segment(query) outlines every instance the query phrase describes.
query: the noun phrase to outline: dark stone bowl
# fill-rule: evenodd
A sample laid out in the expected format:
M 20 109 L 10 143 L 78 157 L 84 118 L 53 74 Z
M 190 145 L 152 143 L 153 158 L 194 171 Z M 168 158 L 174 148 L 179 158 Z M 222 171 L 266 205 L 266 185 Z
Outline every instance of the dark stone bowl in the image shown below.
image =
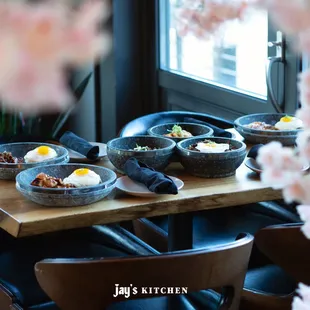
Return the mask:
M 112 191 L 115 186 L 117 176 L 112 170 L 99 166 L 76 164 L 61 164 L 59 165 L 53 165 L 31 168 L 19 173 L 16 178 L 16 187 L 19 192 L 28 199 L 34 202 L 42 205 L 60 207 L 66 207 L 86 205 L 96 202 L 104 198 Z M 38 174 L 42 172 L 49 175 L 63 179 L 68 176 L 76 170 L 81 168 L 87 168 L 100 175 L 102 181 L 103 182 L 95 186 L 65 189 L 52 189 L 33 186 L 31 184 Z
M 169 133 L 172 129 L 174 125 L 178 125 L 182 127 L 182 129 L 187 131 L 191 133 L 194 137 L 210 137 L 213 135 L 214 131 L 210 127 L 200 124 L 189 123 L 185 123 L 181 122 L 182 123 L 172 123 L 162 124 L 154 126 L 149 129 L 148 130 L 148 134 L 152 136 L 161 137 L 165 136 L 164 135 Z M 177 143 L 183 140 L 189 138 L 181 138 L 165 137 L 170 139 L 171 139 Z
M 252 129 L 245 126 L 255 121 L 264 122 L 271 125 L 275 125 L 282 117 L 288 115 L 286 114 L 276 113 L 272 114 L 266 113 L 260 114 L 253 114 L 241 117 L 235 120 L 234 125 L 235 129 L 248 141 L 254 144 L 264 144 L 268 143 L 272 141 L 278 141 L 287 146 L 294 145 L 297 135 L 302 129 L 294 130 L 264 130 Z
M 56 151 L 58 156 L 55 158 L 51 159 L 38 163 L 24 163 L 16 164 L 4 163 L 0 163 L 0 179 L 7 180 L 14 180 L 18 173 L 26 169 L 37 167 L 41 167 L 46 165 L 66 163 L 69 162 L 69 155 L 67 149 L 63 147 L 55 145 L 44 143 L 21 142 L 23 143 L 18 143 L 0 144 L 0 152 L 11 152 L 14 157 L 19 157 L 23 158 L 27 152 L 36 148 L 43 145 L 48 146 L 52 148 Z
M 216 153 L 203 153 L 186 149 L 191 145 L 202 141 L 205 139 L 197 138 L 192 138 L 181 141 L 177 144 L 178 154 L 179 154 L 181 163 L 188 173 L 198 177 L 211 178 L 217 178 L 228 177 L 235 174 L 236 169 L 242 164 L 246 156 L 246 145 L 242 142 L 233 139 L 216 137 L 207 138 L 217 143 L 227 143 L 236 149 L 228 152 Z
M 170 139 L 162 137 L 142 136 L 134 136 L 130 137 L 123 137 L 117 138 L 112 140 L 107 143 L 107 156 L 111 162 L 119 172 L 124 173 L 123 169 L 125 164 L 127 160 L 133 157 L 140 161 L 157 170 L 164 170 L 168 165 L 173 154 L 176 143 Z M 136 145 L 143 146 L 147 146 L 153 148 L 157 148 L 156 150 L 146 151 L 133 151 Z

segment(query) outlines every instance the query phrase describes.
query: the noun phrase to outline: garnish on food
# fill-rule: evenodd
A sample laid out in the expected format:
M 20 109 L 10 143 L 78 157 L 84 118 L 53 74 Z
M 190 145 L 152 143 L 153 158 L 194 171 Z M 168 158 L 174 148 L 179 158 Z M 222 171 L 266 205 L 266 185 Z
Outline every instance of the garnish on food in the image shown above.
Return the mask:
M 169 130 L 168 129 L 169 133 L 164 135 L 164 136 L 176 138 L 186 138 L 194 136 L 189 132 L 185 130 L 183 130 L 181 126 L 177 125 L 174 125 L 172 129 L 173 130 Z
M 157 148 L 152 148 L 148 146 L 139 146 L 137 143 L 136 146 L 133 150 L 136 151 L 149 151 L 154 150 Z
M 295 130 L 303 127 L 303 124 L 301 120 L 295 117 L 289 116 L 287 115 L 283 117 L 273 126 L 264 122 L 253 122 L 245 126 L 252 129 L 263 130 Z

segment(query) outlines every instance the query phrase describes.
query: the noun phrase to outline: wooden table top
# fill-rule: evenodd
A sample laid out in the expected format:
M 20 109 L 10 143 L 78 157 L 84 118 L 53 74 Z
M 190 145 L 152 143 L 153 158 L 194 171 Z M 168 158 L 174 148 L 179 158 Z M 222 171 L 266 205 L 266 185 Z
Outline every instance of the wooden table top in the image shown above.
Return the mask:
M 160 195 L 154 198 L 142 198 L 129 196 L 115 189 L 108 197 L 101 201 L 91 205 L 78 207 L 60 208 L 44 207 L 27 200 L 15 189 L 15 182 L 0 180 L 0 227 L 15 237 L 21 237 L 74 228 L 84 227 L 99 224 L 113 223 L 140 218 L 218 208 L 240 205 L 262 201 L 281 199 L 282 195 L 280 190 L 274 190 L 262 184 L 258 175 L 251 171 L 243 164 L 237 169 L 236 175 L 227 178 L 213 179 L 198 178 L 187 174 L 179 163 L 173 163 L 167 169 L 167 174 L 178 177 L 184 181 L 185 185 L 178 195 Z M 100 164 L 109 168 L 113 168 L 109 161 L 105 158 Z

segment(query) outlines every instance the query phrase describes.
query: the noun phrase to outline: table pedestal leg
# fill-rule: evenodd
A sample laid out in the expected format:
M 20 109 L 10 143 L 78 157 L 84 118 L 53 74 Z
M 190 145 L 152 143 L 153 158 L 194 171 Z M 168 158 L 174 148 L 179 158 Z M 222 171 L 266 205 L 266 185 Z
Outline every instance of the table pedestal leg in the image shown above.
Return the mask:
M 169 251 L 176 251 L 183 250 L 192 249 L 193 243 L 193 217 L 191 213 L 186 213 L 180 214 L 169 215 L 168 230 L 168 247 Z

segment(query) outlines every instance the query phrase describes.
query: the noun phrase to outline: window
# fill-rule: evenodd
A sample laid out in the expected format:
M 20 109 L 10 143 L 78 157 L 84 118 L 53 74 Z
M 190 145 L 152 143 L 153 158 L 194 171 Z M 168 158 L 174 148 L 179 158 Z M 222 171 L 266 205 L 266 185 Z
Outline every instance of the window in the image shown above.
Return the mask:
M 261 112 L 275 112 L 271 104 L 266 84 L 266 65 L 268 57 L 275 56 L 276 48 L 268 48 L 268 41 L 276 41 L 276 34 L 268 20 L 268 12 L 260 11 L 253 12 L 242 25 L 230 24 L 223 32 L 221 36 L 203 40 L 191 36 L 179 37 L 177 33 L 174 15 L 175 10 L 182 0 L 160 0 L 159 14 L 160 18 L 159 28 L 160 59 L 160 86 L 163 88 L 169 109 L 169 98 L 178 98 L 182 94 L 207 103 L 204 107 L 204 111 L 212 105 L 238 114 Z M 287 53 L 286 65 L 277 63 L 272 69 L 272 84 L 278 101 L 284 101 L 283 109 L 289 112 L 294 112 L 297 103 L 296 76 L 300 66 L 297 57 Z M 290 93 L 284 84 L 284 80 L 289 85 Z M 192 107 L 183 104 L 184 109 L 192 109 Z M 175 96 L 170 96 L 173 91 Z

